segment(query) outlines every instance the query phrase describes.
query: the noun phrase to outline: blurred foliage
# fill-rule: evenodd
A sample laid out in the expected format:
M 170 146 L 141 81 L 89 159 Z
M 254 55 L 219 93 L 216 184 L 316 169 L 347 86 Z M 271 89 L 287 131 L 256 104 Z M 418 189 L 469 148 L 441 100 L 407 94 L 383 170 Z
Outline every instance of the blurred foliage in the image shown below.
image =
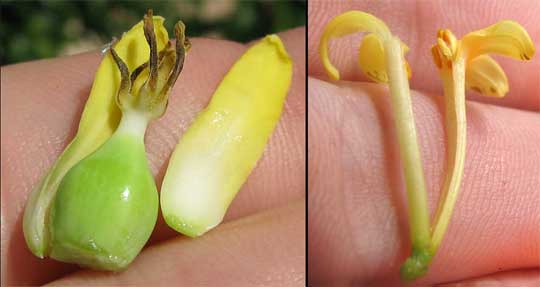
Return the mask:
M 120 37 L 122 33 L 141 20 L 147 8 L 152 8 L 155 15 L 161 15 L 167 19 L 165 25 L 171 34 L 175 22 L 180 19 L 186 23 L 188 36 L 208 36 L 246 42 L 268 34 L 303 25 L 306 23 L 306 1 L 240 1 L 236 0 L 166 1 L 117 1 L 95 0 L 86 2 L 72 1 L 10 1 L 0 0 L 0 37 L 1 41 L 0 60 L 1 65 L 42 58 L 74 53 L 97 48 L 111 40 L 113 36 Z

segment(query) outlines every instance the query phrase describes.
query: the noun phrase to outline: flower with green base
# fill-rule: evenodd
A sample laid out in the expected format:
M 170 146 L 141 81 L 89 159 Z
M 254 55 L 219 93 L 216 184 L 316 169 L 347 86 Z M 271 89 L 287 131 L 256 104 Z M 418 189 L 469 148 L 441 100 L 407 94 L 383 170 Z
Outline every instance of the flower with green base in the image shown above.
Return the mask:
M 200 236 L 219 224 L 223 219 L 230 204 L 263 154 L 268 140 L 280 118 L 291 81 L 293 70 L 293 64 L 280 38 L 276 35 L 269 35 L 256 43 L 244 53 L 225 76 L 215 92 L 209 104 L 196 118 L 180 140 L 171 156 L 161 189 L 161 209 L 166 223 L 175 230 L 190 237 Z
M 172 49 L 160 17 L 154 17 L 150 9 L 143 22 L 135 26 L 113 47 L 98 70 L 90 98 L 87 102 L 76 138 L 64 152 L 51 171 L 34 191 L 25 207 L 24 232 L 27 243 L 34 254 L 40 257 L 49 256 L 61 261 L 74 263 L 95 269 L 116 270 L 124 269 L 135 258 L 147 241 L 156 223 L 158 208 L 158 198 L 156 186 L 149 168 L 145 151 L 144 136 L 148 122 L 159 117 L 165 112 L 170 91 L 182 69 L 185 56 L 189 43 L 184 35 L 184 26 L 181 21 L 175 25 L 176 49 Z M 117 115 L 120 119 L 117 125 L 102 120 L 114 120 Z M 141 51 L 146 51 L 146 56 L 142 57 Z

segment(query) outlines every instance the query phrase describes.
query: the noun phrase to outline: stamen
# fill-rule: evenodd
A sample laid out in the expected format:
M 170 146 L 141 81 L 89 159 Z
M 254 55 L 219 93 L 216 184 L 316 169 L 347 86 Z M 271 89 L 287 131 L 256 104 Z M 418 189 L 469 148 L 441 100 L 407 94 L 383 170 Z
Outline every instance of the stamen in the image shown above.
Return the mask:
M 432 53 L 434 61 L 438 68 L 442 68 L 443 66 L 446 68 L 451 68 L 453 61 L 456 56 L 457 52 L 458 44 L 457 40 L 451 31 L 446 29 L 440 29 L 437 34 L 437 44 L 432 47 Z
M 450 30 L 446 29 L 444 30 L 442 30 L 442 38 L 443 40 L 450 49 L 452 52 L 452 54 L 455 54 L 457 46 L 457 40 L 456 38 Z
M 457 45 L 458 43 L 456 38 L 451 31 L 446 29 L 444 30 L 440 29 L 437 33 L 437 44 L 436 46 L 438 50 L 439 56 L 438 62 L 439 61 L 447 67 L 452 67 L 452 62 L 456 55 L 457 51 Z

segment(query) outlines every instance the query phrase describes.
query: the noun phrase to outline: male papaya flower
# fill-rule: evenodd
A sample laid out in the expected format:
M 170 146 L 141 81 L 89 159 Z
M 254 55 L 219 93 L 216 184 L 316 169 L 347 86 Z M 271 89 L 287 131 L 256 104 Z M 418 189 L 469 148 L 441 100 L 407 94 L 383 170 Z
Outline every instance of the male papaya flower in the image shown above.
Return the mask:
M 465 161 L 466 131 L 465 90 L 472 89 L 486 96 L 503 97 L 508 91 L 508 81 L 503 70 L 488 54 L 492 53 L 510 57 L 520 60 L 530 60 L 536 51 L 531 40 L 525 29 L 516 22 L 506 20 L 497 23 L 484 29 L 472 32 L 464 36 L 461 40 L 457 40 L 450 30 L 439 30 L 437 37 L 437 44 L 432 47 L 433 60 L 438 69 L 444 85 L 446 132 L 448 139 L 446 174 L 439 203 L 431 233 L 431 242 L 429 253 L 433 257 L 441 243 L 449 223 L 461 183 Z M 412 279 L 422 275 L 427 269 L 427 265 L 419 264 L 409 264 L 406 269 L 402 270 L 404 277 Z
M 408 47 L 397 37 L 391 34 L 384 22 L 370 14 L 358 11 L 349 11 L 333 19 L 325 28 L 320 42 L 319 51 L 324 66 L 331 79 L 339 80 L 339 72 L 330 62 L 328 58 L 328 42 L 331 38 L 344 36 L 356 32 L 364 32 L 371 33 L 364 37 L 359 49 L 359 66 L 369 78 L 377 82 L 388 83 L 390 90 L 391 100 L 406 185 L 409 208 L 409 215 L 410 233 L 412 245 L 412 255 L 404 264 L 408 265 L 420 262 L 427 265 L 431 259 L 428 253 L 430 245 L 429 215 L 422 163 L 416 133 L 409 88 L 408 78 L 411 72 L 408 64 L 404 59 L 404 54 L 408 51 Z
M 190 47 L 184 35 L 185 26 L 181 21 L 175 25 L 176 49 L 171 49 L 167 34 L 162 24 L 164 19 L 151 15 L 153 10 L 149 10 L 143 21 L 130 30 L 111 49 L 98 70 L 91 95 L 85 107 L 77 136 L 31 196 L 25 210 L 24 231 L 27 244 L 35 255 L 40 257 L 49 256 L 55 259 L 97 269 L 120 270 L 126 267 L 140 251 L 150 236 L 157 218 L 158 202 L 156 187 L 146 159 L 144 143 L 144 135 L 148 122 L 161 116 L 166 109 L 169 93 L 183 67 L 186 50 Z M 104 123 L 102 117 L 114 119 L 117 108 L 120 113 L 120 123 Z M 147 52 L 143 57 L 141 51 Z

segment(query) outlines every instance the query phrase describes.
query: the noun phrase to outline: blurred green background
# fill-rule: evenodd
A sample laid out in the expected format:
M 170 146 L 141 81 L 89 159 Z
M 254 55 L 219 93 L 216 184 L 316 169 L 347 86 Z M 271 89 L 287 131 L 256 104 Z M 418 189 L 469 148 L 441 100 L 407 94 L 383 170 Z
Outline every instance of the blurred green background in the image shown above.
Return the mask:
M 236 0 L 148 1 L 107 1 L 103 0 L 85 1 L 10 1 L 0 0 L 0 37 L 1 41 L 0 66 L 29 60 L 74 54 L 99 48 L 111 41 L 113 36 L 119 37 L 133 25 L 141 20 L 147 8 L 152 8 L 155 15 L 161 15 L 167 19 L 165 25 L 170 33 L 175 22 L 180 19 L 186 23 L 188 37 L 198 36 L 229 39 L 241 42 L 246 42 L 268 34 L 304 25 L 306 21 L 306 1 L 240 1 Z

